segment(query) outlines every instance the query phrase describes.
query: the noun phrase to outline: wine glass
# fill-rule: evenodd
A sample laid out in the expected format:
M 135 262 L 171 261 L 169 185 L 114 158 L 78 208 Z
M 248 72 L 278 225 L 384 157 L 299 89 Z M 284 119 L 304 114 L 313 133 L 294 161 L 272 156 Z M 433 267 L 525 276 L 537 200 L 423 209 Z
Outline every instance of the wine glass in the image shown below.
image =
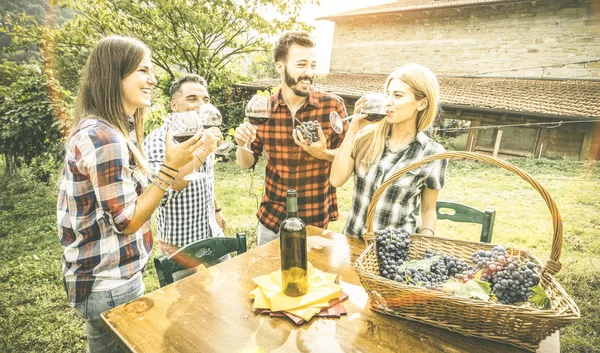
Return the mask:
M 329 116 L 330 120 L 330 124 L 334 131 L 339 134 L 343 132 L 343 123 L 354 118 L 356 114 L 367 114 L 366 121 L 375 122 L 382 120 L 387 114 L 387 99 L 385 95 L 380 93 L 370 93 L 360 98 L 365 100 L 365 107 L 354 114 L 343 119 L 340 116 L 336 111 L 332 111 Z
M 214 105 L 208 103 L 202 105 L 199 110 L 199 114 L 205 130 L 214 127 L 220 127 L 222 124 L 222 116 L 220 112 Z M 224 141 L 220 140 L 214 152 L 217 155 L 226 155 L 233 147 L 233 143 L 229 141 Z
M 199 113 L 204 129 L 207 129 L 213 127 L 219 127 L 222 123 L 222 116 L 219 110 L 213 105 L 209 103 L 207 103 L 200 106 Z
M 245 110 L 245 115 L 248 119 L 253 125 L 257 125 L 265 123 L 269 119 L 271 111 L 271 105 L 269 97 L 262 96 L 258 95 L 254 95 L 251 99 L 247 104 Z M 239 147 L 253 153 L 249 147 L 248 149 L 249 138 L 243 146 Z
M 203 131 L 203 127 L 200 115 L 195 111 L 189 111 L 185 112 L 176 112 L 169 114 L 171 118 L 171 128 L 173 132 L 173 138 L 176 143 L 181 143 L 186 141 L 192 137 L 198 132 Z M 193 172 L 183 177 L 184 180 L 191 181 L 204 177 L 204 174 L 197 171 L 195 165 L 195 158 L 192 159 L 193 167 Z

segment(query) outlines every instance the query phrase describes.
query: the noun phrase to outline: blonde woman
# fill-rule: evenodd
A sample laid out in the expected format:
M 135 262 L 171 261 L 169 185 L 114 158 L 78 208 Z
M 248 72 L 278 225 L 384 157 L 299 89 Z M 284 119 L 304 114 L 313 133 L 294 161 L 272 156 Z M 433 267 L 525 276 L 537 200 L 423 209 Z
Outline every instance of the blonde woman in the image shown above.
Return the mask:
M 344 232 L 347 236 L 362 238 L 366 230 L 367 209 L 375 191 L 382 183 L 400 168 L 431 154 L 443 152 L 444 148 L 422 132 L 431 125 L 438 111 L 439 85 L 436 77 L 428 68 L 415 64 L 408 64 L 391 73 L 386 80 L 384 87 L 388 102 L 386 119 L 374 123 L 365 120 L 366 115 L 357 115 L 351 122 L 343 142 L 333 162 L 330 175 L 330 183 L 336 187 L 342 186 L 354 172 L 353 204 Z M 439 189 L 443 188 L 447 160 L 429 163 L 413 170 L 396 181 L 387 188 L 376 206 L 374 218 L 374 229 L 384 229 L 388 227 L 403 228 L 410 232 L 419 231 L 424 234 L 434 235 L 436 219 L 436 205 Z M 360 111 L 364 106 L 364 100 L 358 100 L 354 111 Z M 420 206 L 421 225 L 413 212 Z
M 150 176 L 141 146 L 145 108 L 150 105 L 150 93 L 156 84 L 148 47 L 138 40 L 122 37 L 109 37 L 100 41 L 89 56 L 76 100 L 72 131 L 66 143 L 66 154 L 57 203 L 57 225 L 62 248 L 63 279 L 70 304 L 86 322 L 88 352 L 109 352 L 120 351 L 120 347 L 102 326 L 99 319 L 101 313 L 111 308 L 125 303 L 143 295 L 142 271 L 149 259 L 153 241 L 149 223 L 149 219 L 178 173 L 178 169 L 191 161 L 195 150 L 200 147 L 201 133 L 185 142 L 175 145 L 167 131 L 165 159 L 156 176 Z

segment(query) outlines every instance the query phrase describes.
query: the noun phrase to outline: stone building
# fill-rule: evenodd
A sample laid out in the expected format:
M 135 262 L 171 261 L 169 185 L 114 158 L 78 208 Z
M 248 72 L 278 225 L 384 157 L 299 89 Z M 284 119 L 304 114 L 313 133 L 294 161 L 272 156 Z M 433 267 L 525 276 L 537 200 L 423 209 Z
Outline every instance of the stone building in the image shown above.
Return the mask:
M 320 19 L 336 22 L 329 74 L 318 77 L 315 81 L 317 88 L 340 95 L 346 99 L 348 109 L 363 93 L 381 91 L 387 74 L 406 62 L 415 62 L 431 68 L 440 78 L 443 118 L 470 121 L 470 127 L 465 150 L 491 152 L 498 141 L 500 154 L 510 156 L 574 157 L 584 159 L 600 159 L 600 87 L 600 7 L 592 0 L 402 0 L 394 2 L 332 15 Z M 239 85 L 255 89 L 273 86 L 279 82 L 266 80 Z

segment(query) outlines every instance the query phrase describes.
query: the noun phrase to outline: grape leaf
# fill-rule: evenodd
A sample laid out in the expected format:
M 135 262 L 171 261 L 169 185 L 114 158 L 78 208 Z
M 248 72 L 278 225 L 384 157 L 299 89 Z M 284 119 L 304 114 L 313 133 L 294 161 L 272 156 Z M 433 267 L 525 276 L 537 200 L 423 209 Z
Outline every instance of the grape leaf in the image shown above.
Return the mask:
M 413 260 L 404 262 L 400 267 L 403 269 L 414 268 L 418 270 L 420 269 L 429 272 L 432 265 L 437 261 L 441 259 L 441 256 L 433 256 L 433 257 L 425 259 L 419 260 Z
M 473 298 L 485 301 L 489 301 L 490 297 L 491 288 L 490 283 L 482 281 L 470 280 L 464 283 L 459 282 L 454 280 L 450 280 L 442 285 L 442 289 L 443 291 L 456 294 L 456 295 L 469 298 Z
M 551 308 L 551 304 L 550 300 L 541 286 L 538 283 L 538 285 L 531 288 L 532 292 L 532 293 L 529 299 L 529 302 L 533 303 L 537 308 L 544 310 L 550 309 Z

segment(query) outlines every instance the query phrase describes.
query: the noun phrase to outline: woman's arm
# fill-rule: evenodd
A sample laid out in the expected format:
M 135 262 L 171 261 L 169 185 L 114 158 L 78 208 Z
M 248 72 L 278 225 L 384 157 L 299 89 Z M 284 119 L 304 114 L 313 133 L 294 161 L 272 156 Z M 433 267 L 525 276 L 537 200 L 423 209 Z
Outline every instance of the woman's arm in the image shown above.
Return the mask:
M 349 128 L 342 143 L 333 160 L 329 180 L 334 187 L 340 187 L 349 179 L 354 169 L 354 160 L 351 156 L 353 146 L 357 131 Z
M 364 120 L 367 115 L 365 114 L 355 114 L 349 126 L 343 141 L 332 162 L 331 170 L 329 180 L 334 187 L 340 187 L 348 180 L 354 170 L 355 162 L 351 155 L 356 137 L 359 131 L 365 127 L 375 123 Z M 365 105 L 365 100 L 362 98 L 356 102 L 354 111 L 357 112 L 361 111 Z
M 168 130 L 166 135 L 165 160 L 160 170 L 164 173 L 160 173 L 153 179 L 153 183 L 137 199 L 134 213 L 127 227 L 123 230 L 123 234 L 127 235 L 135 233 L 143 224 L 149 220 L 154 211 L 160 203 L 170 183 L 175 181 L 168 176 L 175 178 L 177 174 L 172 169 L 178 170 L 191 162 L 194 157 L 194 152 L 204 143 L 200 141 L 203 133 L 201 131 L 188 140 L 182 143 L 174 144 L 171 139 L 171 134 Z
M 436 207 L 439 190 L 430 189 L 425 187 L 422 193 L 421 197 L 421 201 L 420 210 L 421 220 L 420 233 L 427 234 L 435 235 L 434 231 L 437 219 L 437 214 Z

